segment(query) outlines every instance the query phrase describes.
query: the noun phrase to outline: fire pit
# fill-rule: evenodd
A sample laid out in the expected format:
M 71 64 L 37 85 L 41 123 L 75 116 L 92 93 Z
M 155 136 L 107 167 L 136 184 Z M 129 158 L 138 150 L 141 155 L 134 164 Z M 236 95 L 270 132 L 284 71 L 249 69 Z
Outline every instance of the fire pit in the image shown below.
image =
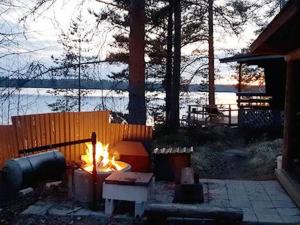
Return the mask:
M 75 170 L 74 173 L 72 188 L 73 190 L 75 200 L 84 203 L 89 203 L 93 201 L 93 180 L 92 176 L 93 168 L 93 146 L 91 143 L 87 143 L 86 154 L 81 156 L 81 159 L 83 163 L 80 169 Z M 97 141 L 96 148 L 95 157 L 96 161 L 97 181 L 97 200 L 100 201 L 102 194 L 102 186 L 105 179 L 106 178 L 115 171 L 123 172 L 127 172 L 131 170 L 131 166 L 124 162 L 118 160 L 119 157 L 117 152 L 111 154 L 108 150 L 108 145 L 104 145 Z

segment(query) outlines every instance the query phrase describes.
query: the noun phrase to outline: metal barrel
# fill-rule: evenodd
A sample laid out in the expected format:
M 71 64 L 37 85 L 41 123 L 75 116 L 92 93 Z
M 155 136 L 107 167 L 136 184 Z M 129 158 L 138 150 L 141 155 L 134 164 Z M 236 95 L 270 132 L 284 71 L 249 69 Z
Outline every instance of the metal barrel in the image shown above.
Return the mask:
M 53 151 L 44 152 L 28 156 L 13 159 L 6 161 L 3 171 L 5 180 L 13 189 L 18 190 L 35 184 L 44 180 L 60 180 L 63 176 L 66 169 L 66 164 L 64 156 L 57 150 L 51 150 Z

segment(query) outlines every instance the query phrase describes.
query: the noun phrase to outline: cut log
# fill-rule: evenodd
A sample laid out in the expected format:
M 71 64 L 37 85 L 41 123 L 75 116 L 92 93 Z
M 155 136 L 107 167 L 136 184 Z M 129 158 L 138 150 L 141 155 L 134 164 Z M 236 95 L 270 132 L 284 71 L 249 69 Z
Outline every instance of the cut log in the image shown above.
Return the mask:
M 148 220 L 154 222 L 154 220 L 158 222 L 159 221 L 163 223 L 165 221 L 170 217 L 183 218 L 191 218 L 208 219 L 212 219 L 218 224 L 240 224 L 243 219 L 243 210 L 236 208 L 225 208 L 211 207 L 200 205 L 173 204 L 148 204 L 145 211 L 145 216 L 146 214 Z
M 170 217 L 168 218 L 167 219 L 167 224 L 176 225 L 214 225 L 216 224 L 214 220 L 210 219 L 206 219 L 192 218 L 182 218 Z

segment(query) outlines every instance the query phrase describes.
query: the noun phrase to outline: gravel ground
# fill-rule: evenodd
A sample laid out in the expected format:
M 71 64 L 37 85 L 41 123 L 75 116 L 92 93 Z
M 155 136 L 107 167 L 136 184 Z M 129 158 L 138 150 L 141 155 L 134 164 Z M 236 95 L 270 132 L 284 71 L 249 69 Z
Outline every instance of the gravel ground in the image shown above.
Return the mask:
M 56 217 L 42 216 L 30 215 L 32 216 L 21 216 L 23 215 L 19 216 L 17 220 L 12 223 L 12 225 L 55 225 L 53 224 L 60 225 L 95 225 L 104 224 L 103 222 L 98 219 L 89 217 L 75 217 L 73 218 L 61 216 Z M 113 218 L 107 222 L 107 224 L 114 225 L 131 225 L 133 224 L 131 220 L 117 219 Z

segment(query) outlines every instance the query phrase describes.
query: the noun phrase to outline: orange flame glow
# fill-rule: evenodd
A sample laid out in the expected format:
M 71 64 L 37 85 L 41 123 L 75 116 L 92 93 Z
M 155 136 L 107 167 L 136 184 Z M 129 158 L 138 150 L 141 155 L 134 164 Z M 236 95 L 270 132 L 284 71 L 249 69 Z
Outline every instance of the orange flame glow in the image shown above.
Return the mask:
M 118 163 L 116 156 L 118 154 L 115 154 L 111 156 L 109 153 L 108 149 L 108 145 L 104 145 L 100 142 L 97 142 L 96 147 L 96 156 L 97 168 L 97 172 L 105 172 L 122 170 L 123 168 Z M 81 156 L 81 160 L 85 163 L 84 167 L 83 167 L 86 171 L 91 172 L 93 171 L 93 147 L 91 143 L 86 143 L 87 148 L 86 149 L 86 154 Z

